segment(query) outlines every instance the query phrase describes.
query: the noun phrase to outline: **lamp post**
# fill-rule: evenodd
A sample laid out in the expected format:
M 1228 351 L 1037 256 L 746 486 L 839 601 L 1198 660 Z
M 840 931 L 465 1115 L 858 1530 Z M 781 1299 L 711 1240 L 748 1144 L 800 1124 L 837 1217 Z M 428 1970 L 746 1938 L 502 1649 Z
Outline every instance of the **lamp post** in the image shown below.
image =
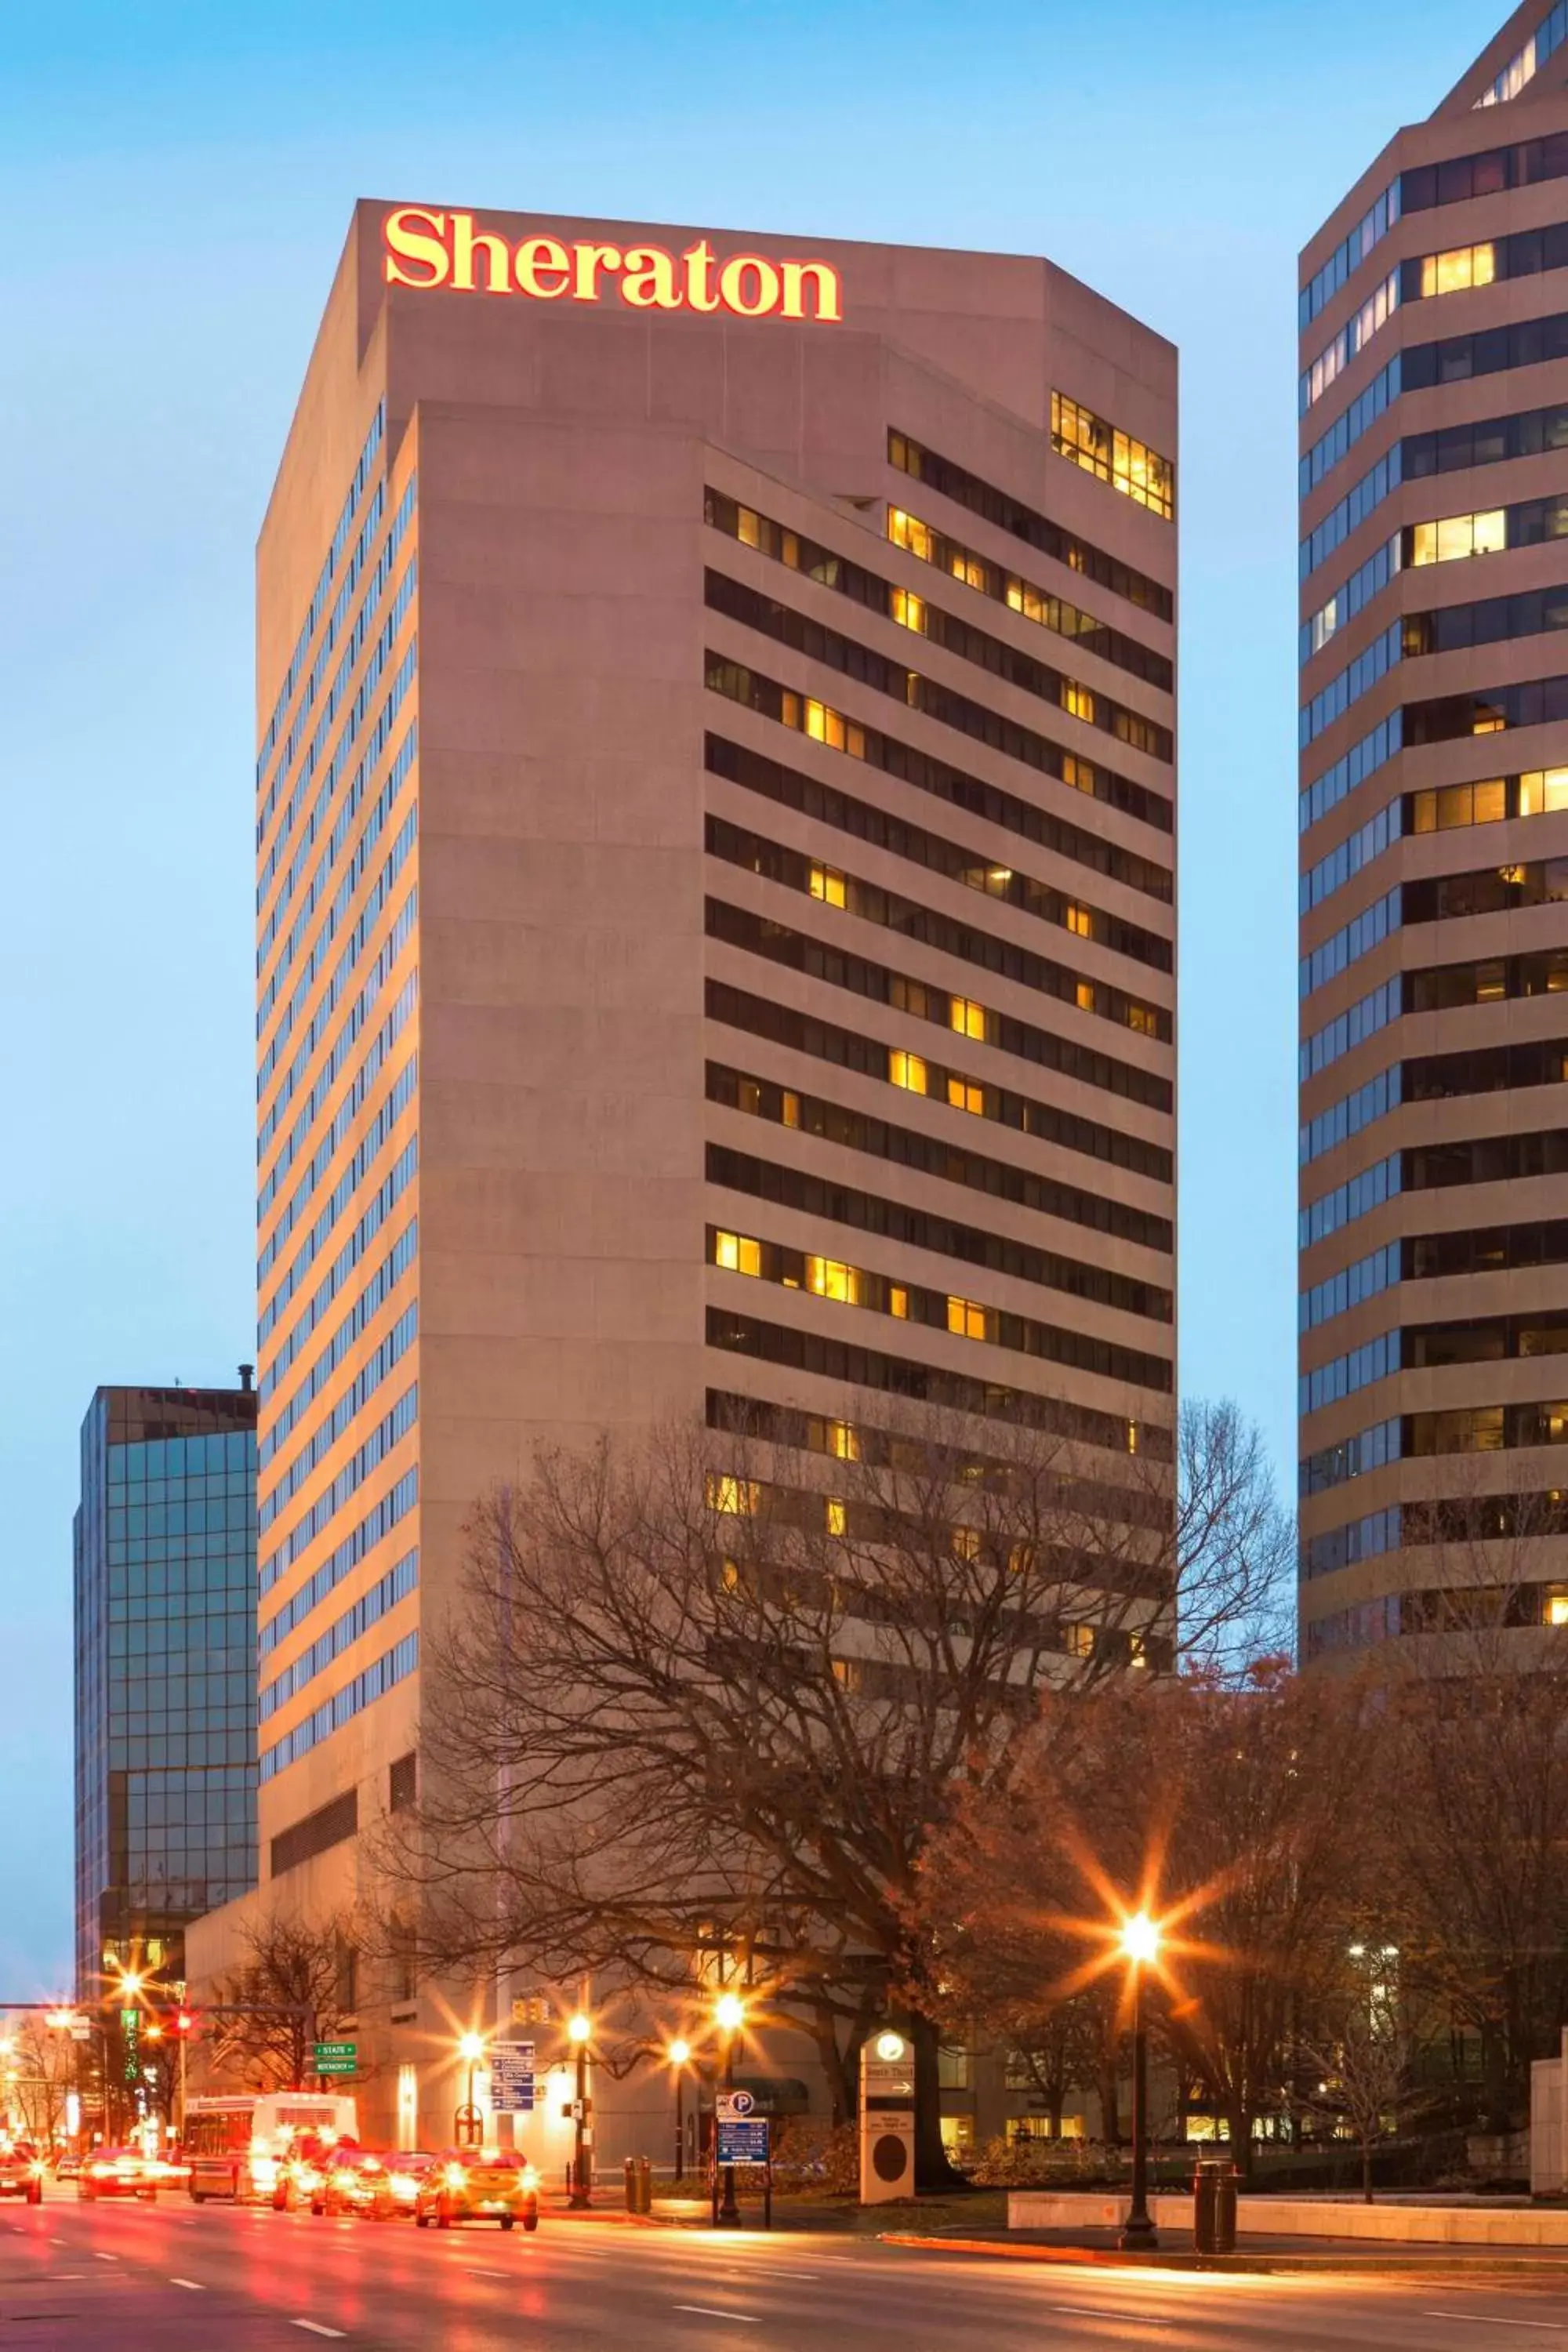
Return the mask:
M 467 2065 L 467 2087 L 465 2103 L 456 2121 L 458 2126 L 456 2136 L 460 2145 L 478 2145 L 482 2134 L 475 2096 L 477 2069 L 484 2054 L 484 2039 L 478 2032 L 468 2031 L 459 2037 L 458 2049 L 460 2058 Z
M 575 2052 L 574 2146 L 569 2207 L 574 2210 L 587 2210 L 591 2202 L 587 2168 L 587 2057 L 592 2021 L 580 2011 L 568 2022 L 568 2035 Z
M 1143 1911 L 1124 1921 L 1119 1942 L 1129 1967 L 1133 2023 L 1132 2171 L 1131 2206 L 1120 2242 L 1122 2251 L 1152 2250 L 1158 2246 L 1157 2233 L 1147 2207 L 1148 2113 L 1147 2048 L 1143 1998 L 1143 1970 L 1157 1957 L 1161 1939 L 1159 1927 Z
M 690 2057 L 690 2046 L 684 2039 L 677 2038 L 668 2044 L 668 2058 L 674 2071 L 676 2092 L 676 2131 L 674 2180 L 678 2185 L 684 2180 L 684 2128 L 683 2098 L 684 2072 Z
M 744 2021 L 745 2011 L 742 2000 L 734 1993 L 724 1993 L 718 1998 L 714 2019 L 724 2038 L 723 2087 L 726 2093 L 733 2090 L 735 2039 Z M 716 2218 L 721 2226 L 738 2224 L 741 2217 L 735 2192 L 735 2168 L 728 2164 L 722 2168 L 721 2202 Z M 715 2162 L 717 2158 L 719 2122 L 715 2110 Z

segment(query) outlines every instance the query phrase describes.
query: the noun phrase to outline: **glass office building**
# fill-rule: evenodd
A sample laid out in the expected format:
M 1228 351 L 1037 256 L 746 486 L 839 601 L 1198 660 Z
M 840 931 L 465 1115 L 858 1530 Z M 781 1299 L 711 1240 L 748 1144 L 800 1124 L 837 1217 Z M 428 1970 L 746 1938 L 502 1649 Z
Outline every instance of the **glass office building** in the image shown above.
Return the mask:
M 76 1950 L 78 1999 L 91 2001 L 114 1961 L 184 1975 L 183 1927 L 192 1918 L 256 1884 L 256 1397 L 246 1365 L 238 1390 L 109 1387 L 98 1389 L 81 1430 L 81 1498 L 74 1527 L 76 1734 Z

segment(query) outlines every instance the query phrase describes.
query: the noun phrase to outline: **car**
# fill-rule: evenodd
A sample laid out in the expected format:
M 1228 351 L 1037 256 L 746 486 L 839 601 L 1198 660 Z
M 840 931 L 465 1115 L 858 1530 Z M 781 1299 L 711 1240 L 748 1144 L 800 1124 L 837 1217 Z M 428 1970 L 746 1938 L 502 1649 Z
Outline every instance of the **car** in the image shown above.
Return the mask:
M 420 2184 L 441 2159 L 426 2152 L 397 2152 L 364 2158 L 355 2170 L 353 2181 L 346 2194 L 347 2210 L 371 2219 L 390 2219 L 414 2213 Z
M 305 2205 L 317 2211 L 324 2183 L 328 2155 L 316 2141 L 295 2145 L 279 2161 L 271 2201 L 274 2210 L 293 2211 Z
M 321 2161 L 321 2181 L 310 2199 L 312 2214 L 341 2215 L 353 2210 L 351 2200 L 357 2189 L 359 2171 L 367 2159 L 378 2165 L 381 2160 L 357 2146 L 342 2146 L 326 2152 Z
M 503 2231 L 510 2231 L 520 2219 L 526 2231 L 536 2231 L 539 2223 L 539 2176 L 535 2168 L 511 2149 L 476 2149 L 471 2147 L 449 2150 L 433 2165 L 417 2186 L 415 2202 L 416 2225 L 424 2229 L 433 2221 L 440 2230 L 470 2219 L 496 2220 Z
M 46 2164 L 31 2143 L 18 2140 L 0 2144 L 0 2196 L 23 2196 L 29 2204 L 41 2204 Z
M 83 2159 L 79 2152 L 68 2148 L 58 2152 L 54 2158 L 53 2170 L 57 2180 L 75 2179 L 79 2178 L 82 2169 Z
M 100 2145 L 85 2160 L 78 2179 L 78 2197 L 86 2201 L 113 2196 L 136 2196 L 151 2203 L 157 2199 L 157 2177 L 141 2152 L 132 2147 Z

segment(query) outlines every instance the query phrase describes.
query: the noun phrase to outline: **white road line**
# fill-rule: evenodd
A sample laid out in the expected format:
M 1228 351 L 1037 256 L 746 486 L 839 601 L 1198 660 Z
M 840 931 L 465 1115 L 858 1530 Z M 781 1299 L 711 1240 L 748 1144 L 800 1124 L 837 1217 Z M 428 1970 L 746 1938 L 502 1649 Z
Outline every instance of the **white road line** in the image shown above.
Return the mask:
M 178 2287 L 191 2291 L 207 2291 L 200 2283 L 178 2276 L 171 2276 L 169 2283 Z
M 731 2277 L 754 2276 L 766 2278 L 805 2280 L 816 2280 L 820 2275 L 816 2272 L 769 2266 L 754 2263 L 748 2263 L 743 2267 L 725 2273 Z
M 1092 2316 L 1103 2320 L 1131 2323 L 1162 2328 L 1176 2324 L 1169 2319 L 1107 2306 L 1075 2305 L 1046 2305 L 1047 2309 L 1058 2313 Z
M 1564 2324 L 1561 2322 L 1551 2323 L 1504 2317 L 1470 2311 L 1463 2314 L 1450 2311 L 1427 2310 L 1420 2315 L 1461 2321 L 1472 2325 L 1482 2325 L 1525 2328 L 1562 2333 Z
M 468 2264 L 463 2265 L 468 2274 L 489 2278 L 510 2279 L 513 2274 L 509 2272 Z
M 297 2327 L 323 2337 L 341 2339 L 345 2332 L 305 2318 L 296 2318 L 290 2323 Z
M 736 2312 L 706 2306 L 678 2305 L 671 2307 L 680 2312 L 700 2315 L 713 2316 L 723 2320 L 743 2324 L 762 2324 L 760 2315 L 746 2315 Z
M 117 2263 L 120 2258 L 116 2254 L 100 2252 L 95 2252 L 94 2258 L 106 2263 Z

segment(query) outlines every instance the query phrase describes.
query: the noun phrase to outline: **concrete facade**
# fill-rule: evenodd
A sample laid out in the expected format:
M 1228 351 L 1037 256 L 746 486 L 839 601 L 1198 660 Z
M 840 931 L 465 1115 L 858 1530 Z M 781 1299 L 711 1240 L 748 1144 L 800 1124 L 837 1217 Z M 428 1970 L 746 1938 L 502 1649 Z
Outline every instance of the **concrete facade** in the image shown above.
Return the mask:
M 1300 268 L 1301 798 L 1300 1414 L 1303 1657 L 1347 1663 L 1384 1643 L 1384 1659 L 1460 1654 L 1460 1639 L 1526 1664 L 1568 1620 L 1563 1539 L 1568 1409 L 1568 1168 L 1562 1145 L 1568 1090 L 1568 55 L 1559 11 L 1519 8 L 1430 120 L 1400 131 L 1304 248 Z
M 261 535 L 257 570 L 262 1897 L 327 1911 L 353 1901 L 362 1832 L 405 1785 L 421 1741 L 418 1645 L 453 1591 L 471 1505 L 495 1481 L 526 1476 L 533 1446 L 746 1403 L 833 1421 L 889 1391 L 964 1403 L 1058 1399 L 1110 1450 L 1159 1444 L 1173 1420 L 1175 355 L 1169 345 L 1045 260 L 365 204 L 356 209 Z M 359 1988 L 368 2122 L 386 2127 L 399 2067 L 446 2084 L 453 2021 L 437 2002 Z M 1054 1283 L 827 1220 L 802 1178 L 964 1227 L 1074 1262 Z M 915 1289 L 949 1301 L 945 1325 L 889 1303 Z M 206 1964 L 220 1967 L 234 1921 L 202 1930 Z

